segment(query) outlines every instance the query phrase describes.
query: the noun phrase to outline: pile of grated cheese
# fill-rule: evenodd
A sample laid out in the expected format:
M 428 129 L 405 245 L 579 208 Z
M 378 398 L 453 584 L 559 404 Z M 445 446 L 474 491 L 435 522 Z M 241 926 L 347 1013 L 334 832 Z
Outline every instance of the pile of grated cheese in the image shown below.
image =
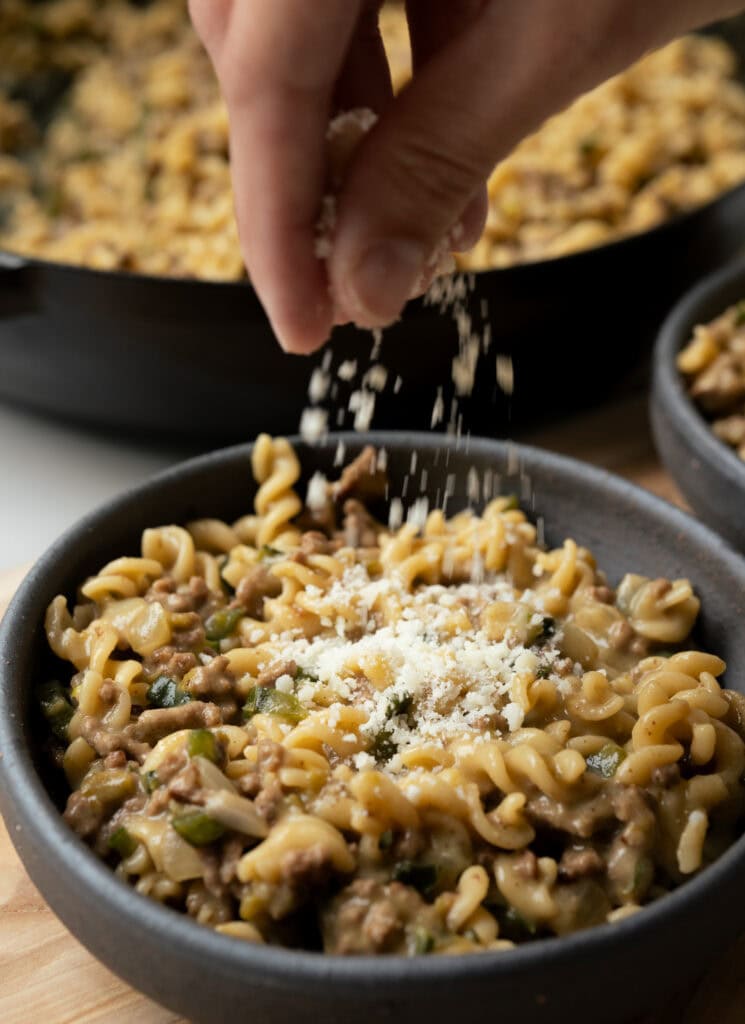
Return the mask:
M 531 590 L 518 591 L 502 574 L 477 583 L 425 585 L 411 593 L 394 577 L 371 578 L 363 564 L 351 567 L 327 591 L 307 586 L 303 606 L 319 615 L 326 632 L 311 639 L 286 636 L 274 638 L 281 642 L 281 659 L 292 659 L 299 668 L 299 682 L 283 676 L 276 685 L 286 691 L 293 690 L 305 708 L 317 710 L 314 699 L 322 688 L 326 703 L 330 692 L 337 698 L 330 708 L 328 722 L 333 728 L 338 722 L 343 704 L 361 708 L 368 717 L 360 732 L 372 742 L 384 732 L 390 755 L 382 766 L 389 772 L 401 771 L 401 751 L 424 745 L 443 746 L 458 736 L 480 741 L 522 727 L 524 709 L 511 698 L 511 687 L 520 673 L 549 669 L 560 656 L 560 632 L 543 644 L 538 651 L 514 642 L 514 637 L 494 642 L 474 623 L 485 606 L 494 601 L 508 601 L 524 607 L 527 625 L 539 625 L 544 615 L 541 597 Z M 365 665 L 383 667 L 391 682 L 377 690 L 365 675 Z M 399 615 L 391 624 L 381 624 L 380 603 L 393 600 Z M 466 610 L 472 628 L 453 628 L 453 612 Z M 356 768 L 372 767 L 376 759 L 366 751 L 353 756 Z M 558 677 L 556 686 L 566 685 Z

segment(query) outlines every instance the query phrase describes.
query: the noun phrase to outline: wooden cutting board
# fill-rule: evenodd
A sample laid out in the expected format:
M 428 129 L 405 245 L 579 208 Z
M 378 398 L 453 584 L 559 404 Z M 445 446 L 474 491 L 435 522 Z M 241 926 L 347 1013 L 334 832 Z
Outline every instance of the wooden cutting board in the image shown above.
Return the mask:
M 0 820 L 0 1023 L 5 1024 L 26 1024 L 33 1019 L 56 1024 L 180 1024 L 180 1019 L 129 988 L 99 963 L 78 943 L 52 913 L 25 873 Z M 585 415 L 570 424 L 537 433 L 527 440 L 597 463 L 628 477 L 667 499 L 683 504 L 674 484 L 657 463 L 646 428 L 646 415 L 643 401 L 635 399 L 617 407 Z M 745 1019 L 745 935 L 701 982 L 683 992 L 662 1014 L 643 1024 L 742 1024 Z M 24 573 L 24 569 L 0 574 L 0 617 Z

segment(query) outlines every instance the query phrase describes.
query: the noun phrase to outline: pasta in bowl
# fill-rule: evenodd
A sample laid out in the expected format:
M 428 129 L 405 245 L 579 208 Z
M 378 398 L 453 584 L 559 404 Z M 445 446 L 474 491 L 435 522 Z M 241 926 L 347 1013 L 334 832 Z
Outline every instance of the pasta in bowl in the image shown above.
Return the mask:
M 234 521 L 206 519 L 144 530 L 138 556 L 116 558 L 83 583 L 73 610 L 62 595 L 49 604 L 45 625 L 50 647 L 75 673 L 40 688 L 40 698 L 69 785 L 66 821 L 142 893 L 172 905 L 228 936 L 343 954 L 415 954 L 506 949 L 540 935 L 560 935 L 635 912 L 705 866 L 733 841 L 745 807 L 745 699 L 717 683 L 725 662 L 689 644 L 700 603 L 688 580 L 625 575 L 614 593 L 589 552 L 570 538 L 553 550 L 538 543 L 536 529 L 511 498 L 491 498 L 480 515 L 468 510 L 449 516 L 416 500 L 401 523 L 401 500 L 392 499 L 388 525 L 374 519 L 364 501 L 385 490 L 385 453 L 367 446 L 332 484 L 319 474 L 311 479 L 305 506 L 296 488 L 302 467 L 290 443 L 262 434 L 254 446 L 255 511 Z
M 745 569 L 713 534 L 675 509 L 597 470 L 545 453 L 482 440 L 447 447 L 435 436 L 382 434 L 369 439 L 387 454 L 388 500 L 382 475 L 359 473 L 364 439 L 347 434 L 316 447 L 270 440 L 201 457 L 158 477 L 88 517 L 43 557 L 23 585 L 0 628 L 0 802 L 10 834 L 34 882 L 76 936 L 119 975 L 190 1020 L 209 1021 L 247 1005 L 253 1021 L 404 1021 L 422 1014 L 438 1024 L 488 1004 L 531 1024 L 588 1012 L 614 987 L 605 1019 L 615 1023 L 659 1005 L 685 977 L 695 977 L 739 929 L 745 858 L 736 823 L 737 702 L 709 678 L 727 661 L 726 686 L 740 688 L 745 659 L 741 630 Z M 708 741 L 699 724 L 733 740 L 733 761 L 725 768 L 724 747 L 699 768 Z M 605 825 L 578 836 L 579 805 L 590 800 Z M 640 891 L 611 899 L 610 876 L 620 882 L 626 856 L 639 862 L 625 877 Z M 652 846 L 647 815 L 621 806 L 622 789 L 634 790 L 655 821 Z M 677 722 L 658 720 L 653 707 L 680 711 L 679 701 L 690 708 Z M 242 612 L 260 578 L 280 581 Z M 641 710 L 641 675 L 663 667 L 666 683 L 653 675 Z M 668 765 L 634 755 L 668 746 Z M 357 470 L 334 466 L 339 439 Z M 458 656 L 447 692 L 436 678 Z M 718 773 L 732 796 L 711 800 Z M 630 567 L 648 579 L 620 583 Z M 421 496 L 445 514 L 424 514 Z M 337 618 L 320 608 L 333 600 Z M 625 703 L 614 711 L 610 691 Z

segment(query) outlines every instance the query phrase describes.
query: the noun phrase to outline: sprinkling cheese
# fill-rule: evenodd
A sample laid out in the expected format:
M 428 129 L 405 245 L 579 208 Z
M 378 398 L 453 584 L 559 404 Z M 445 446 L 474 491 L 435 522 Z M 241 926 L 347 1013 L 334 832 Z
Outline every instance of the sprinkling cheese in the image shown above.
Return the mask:
M 307 507 L 312 510 L 321 510 L 325 508 L 328 498 L 328 482 L 325 476 L 319 471 L 313 474 L 309 481 L 307 490 L 306 503 Z
M 303 439 L 309 443 L 315 443 L 322 439 L 328 432 L 328 415 L 326 410 L 319 408 L 307 408 L 302 411 L 300 426 L 300 433 Z
M 275 685 L 276 690 L 288 694 L 293 692 L 294 688 L 294 680 L 289 674 L 285 673 L 276 680 Z
M 308 396 L 313 403 L 317 404 L 321 402 L 325 399 L 329 389 L 330 381 L 329 375 L 320 367 L 316 367 L 312 372 L 308 388 Z
M 355 413 L 354 428 L 357 431 L 367 431 L 370 426 L 374 412 L 375 406 L 375 394 L 363 388 L 352 393 L 349 400 L 348 406 L 350 410 Z
M 514 391 L 514 372 L 512 358 L 508 355 L 498 354 L 496 358 L 496 377 L 498 385 L 503 392 L 508 395 L 512 395 Z
M 343 360 L 340 364 L 337 370 L 337 374 L 339 378 L 345 381 L 351 381 L 356 376 L 357 370 L 357 364 L 356 360 Z
M 480 625 L 480 616 L 494 601 L 508 601 L 524 605 L 526 622 L 532 618 L 534 594 L 516 589 L 503 574 L 467 583 L 423 585 L 412 593 L 395 575 L 374 577 L 358 562 L 328 584 L 327 588 L 306 588 L 304 608 L 328 623 L 329 632 L 311 637 L 283 637 L 280 656 L 293 660 L 304 674 L 296 695 L 302 704 L 313 709 L 317 692 L 330 728 L 341 728 L 343 706 L 350 702 L 367 716 L 358 733 L 370 743 L 368 750 L 356 753 L 350 760 L 358 769 L 374 765 L 378 738 L 385 737 L 385 754 L 377 765 L 389 774 L 407 771 L 398 754 L 423 743 L 439 747 L 456 738 L 478 743 L 507 727 L 511 732 L 523 726 L 524 710 L 509 697 L 518 674 L 533 671 L 560 655 L 553 636 L 541 647 L 541 658 L 513 639 L 491 641 Z M 390 622 L 383 616 L 390 600 L 399 608 L 398 617 Z M 279 689 L 295 684 L 287 674 L 276 683 Z M 347 731 L 341 738 L 351 743 L 358 735 Z M 329 612 L 344 607 L 344 616 Z M 465 614 L 471 627 L 461 625 Z M 457 614 L 458 629 L 452 628 Z

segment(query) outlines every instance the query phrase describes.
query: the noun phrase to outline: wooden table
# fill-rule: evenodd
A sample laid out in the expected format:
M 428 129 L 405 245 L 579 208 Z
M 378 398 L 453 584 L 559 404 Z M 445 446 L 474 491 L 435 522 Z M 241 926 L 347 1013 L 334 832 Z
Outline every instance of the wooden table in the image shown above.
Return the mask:
M 4 1024 L 26 1024 L 34 1018 L 47 1024 L 165 1024 L 179 1019 L 129 988 L 90 956 L 50 911 L 24 871 L 0 821 L 0 1021 Z M 666 499 L 684 504 L 674 485 L 657 461 L 648 431 L 645 400 L 640 395 L 615 402 L 602 410 L 586 413 L 563 424 L 520 439 L 588 460 L 629 478 Z M 654 1020 L 654 1024 L 742 1024 L 745 1019 L 745 935 L 703 981 L 685 991 Z M 23 575 L 22 570 L 0 575 L 0 615 Z

